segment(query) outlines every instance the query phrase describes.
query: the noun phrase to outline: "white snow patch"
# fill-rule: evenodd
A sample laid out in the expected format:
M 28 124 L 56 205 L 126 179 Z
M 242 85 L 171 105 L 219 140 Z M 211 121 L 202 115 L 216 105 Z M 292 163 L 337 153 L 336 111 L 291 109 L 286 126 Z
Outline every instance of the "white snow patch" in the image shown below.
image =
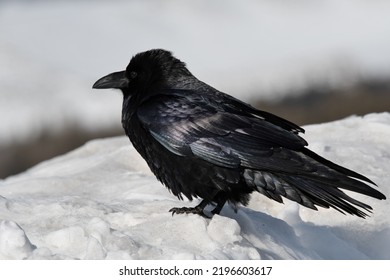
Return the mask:
M 36 247 L 31 244 L 23 229 L 16 223 L 13 221 L 4 220 L 0 222 L 0 259 L 24 259 L 28 257 Z
M 171 207 L 195 205 L 199 202 L 179 201 L 156 180 L 141 157 L 137 153 L 125 136 L 91 141 L 82 147 L 71 152 L 44 162 L 23 173 L 0 181 L 0 258 L 5 259 L 390 259 L 390 220 L 388 214 L 389 200 L 381 201 L 362 196 L 354 195 L 375 208 L 367 220 L 343 215 L 333 210 L 327 209 L 312 211 L 287 200 L 281 205 L 258 194 L 253 194 L 249 207 L 241 207 L 236 214 L 230 206 L 225 206 L 220 214 L 210 220 L 194 215 L 172 215 L 168 211 Z M 386 196 L 390 198 L 390 113 L 380 113 L 361 117 L 353 116 L 336 122 L 306 126 L 306 138 L 310 144 L 310 148 L 329 159 L 363 174 L 375 181 Z

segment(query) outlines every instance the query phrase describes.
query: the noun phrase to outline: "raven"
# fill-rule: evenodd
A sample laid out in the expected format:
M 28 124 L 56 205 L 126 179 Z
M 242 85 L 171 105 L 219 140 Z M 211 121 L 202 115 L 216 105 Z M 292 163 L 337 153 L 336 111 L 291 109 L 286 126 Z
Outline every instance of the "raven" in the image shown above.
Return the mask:
M 225 203 L 229 202 L 236 210 L 238 204 L 247 205 L 251 192 L 256 191 L 282 204 L 282 196 L 309 208 L 317 210 L 317 206 L 327 208 L 331 207 L 339 211 L 365 218 L 372 207 L 351 197 L 340 189 L 344 189 L 379 199 L 387 199 L 382 193 L 367 184 L 376 185 L 373 181 L 362 175 L 329 161 L 305 147 L 307 143 L 298 133 L 304 133 L 304 129 L 289 121 L 267 112 L 259 110 L 202 82 L 192 75 L 183 62 L 173 56 L 171 52 L 161 49 L 152 49 L 133 56 L 125 71 L 116 72 L 105 76 L 94 83 L 93 88 L 100 89 L 114 88 L 123 91 L 122 124 L 126 134 L 136 149 L 146 161 L 152 172 L 172 193 L 180 199 L 184 196 L 190 200 L 201 197 L 201 203 L 195 207 L 171 208 L 172 214 L 192 213 L 207 217 L 203 209 L 209 204 L 215 205 L 211 214 L 219 214 Z

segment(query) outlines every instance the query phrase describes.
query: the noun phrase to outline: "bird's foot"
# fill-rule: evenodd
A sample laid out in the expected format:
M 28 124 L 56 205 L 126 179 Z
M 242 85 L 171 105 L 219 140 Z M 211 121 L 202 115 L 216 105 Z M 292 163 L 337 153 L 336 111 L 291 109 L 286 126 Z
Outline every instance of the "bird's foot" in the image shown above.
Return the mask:
M 172 216 L 175 214 L 197 214 L 205 218 L 209 219 L 212 218 L 203 213 L 203 208 L 199 206 L 195 206 L 197 207 L 175 207 L 169 210 L 169 212 L 172 212 Z

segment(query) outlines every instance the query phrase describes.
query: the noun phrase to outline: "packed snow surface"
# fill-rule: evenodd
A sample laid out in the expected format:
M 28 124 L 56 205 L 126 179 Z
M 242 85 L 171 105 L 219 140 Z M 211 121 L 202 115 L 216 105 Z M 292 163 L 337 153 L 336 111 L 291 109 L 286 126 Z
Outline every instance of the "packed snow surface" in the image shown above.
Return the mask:
M 370 217 L 366 219 L 343 215 L 332 209 L 310 210 L 288 201 L 281 205 L 258 194 L 253 194 L 249 207 L 241 207 L 236 214 L 227 204 L 220 214 L 208 219 L 195 215 L 172 215 L 168 211 L 171 207 L 196 205 L 198 201 L 180 201 L 156 180 L 126 137 L 93 140 L 78 149 L 42 163 L 23 173 L 0 182 L 0 258 L 5 259 L 390 259 L 390 220 L 388 215 L 389 199 L 380 201 L 362 196 L 354 196 L 373 206 L 374 210 Z M 390 198 L 390 113 L 380 113 L 358 117 L 354 116 L 330 123 L 307 126 L 305 138 L 310 142 L 310 148 L 329 159 L 363 174 L 375 181 L 386 196 Z

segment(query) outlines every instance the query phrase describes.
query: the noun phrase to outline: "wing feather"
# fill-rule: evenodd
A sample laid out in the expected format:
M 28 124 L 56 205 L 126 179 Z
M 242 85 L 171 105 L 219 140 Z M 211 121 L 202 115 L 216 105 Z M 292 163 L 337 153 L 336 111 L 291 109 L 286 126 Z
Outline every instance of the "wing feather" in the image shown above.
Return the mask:
M 305 140 L 293 132 L 274 125 L 261 118 L 254 117 L 250 115 L 244 115 L 238 110 L 235 115 L 231 112 L 226 112 L 221 108 L 207 104 L 208 100 L 200 99 L 196 100 L 185 98 L 181 96 L 162 96 L 148 101 L 139 108 L 137 114 L 145 129 L 164 147 L 177 155 L 184 156 L 194 156 L 223 167 L 235 168 L 240 166 L 251 168 L 266 168 L 276 170 L 283 168 L 301 167 L 303 163 L 300 157 L 289 153 L 289 149 L 300 149 L 307 144 Z M 279 160 L 287 162 L 281 165 Z M 280 151 L 281 147 L 287 149 Z M 262 160 L 267 157 L 267 161 Z M 279 149 L 278 153 L 274 152 Z

